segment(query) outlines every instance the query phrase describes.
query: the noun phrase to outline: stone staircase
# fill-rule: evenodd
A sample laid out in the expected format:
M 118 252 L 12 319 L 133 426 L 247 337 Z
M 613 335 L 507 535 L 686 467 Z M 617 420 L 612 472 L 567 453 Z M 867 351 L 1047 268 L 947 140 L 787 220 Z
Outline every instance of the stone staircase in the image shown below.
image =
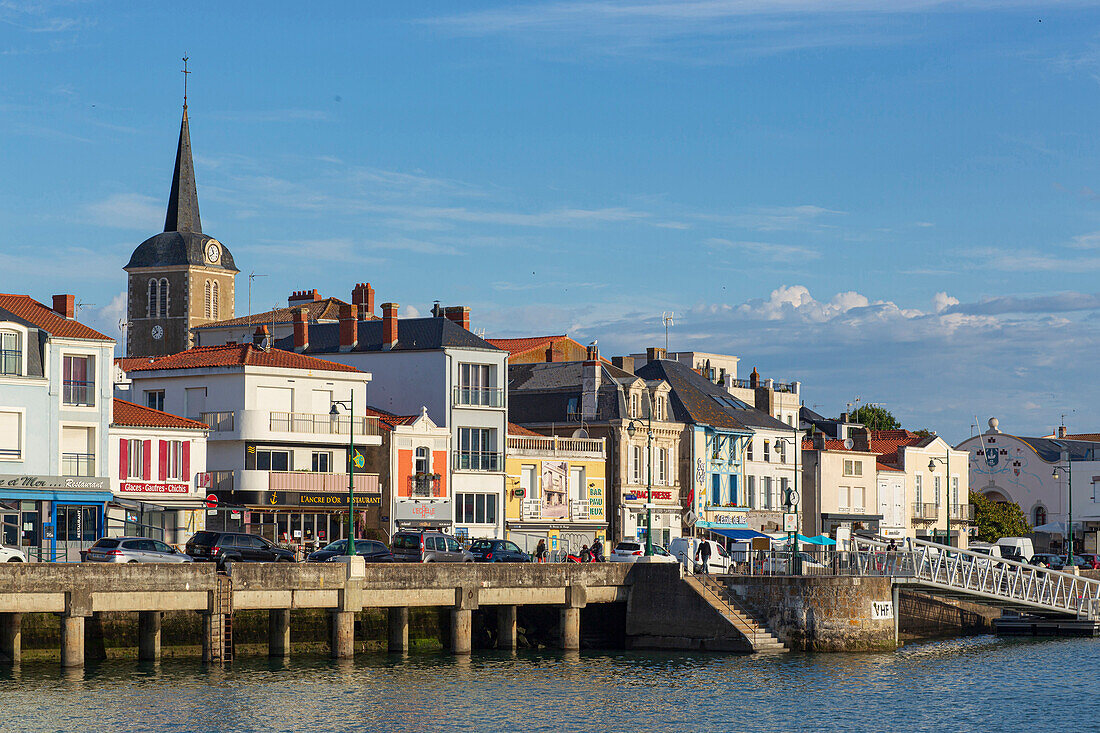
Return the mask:
M 754 652 L 786 652 L 790 650 L 745 608 L 732 598 L 725 586 L 709 575 L 685 575 L 684 581 L 713 608 L 725 618 L 751 645 Z

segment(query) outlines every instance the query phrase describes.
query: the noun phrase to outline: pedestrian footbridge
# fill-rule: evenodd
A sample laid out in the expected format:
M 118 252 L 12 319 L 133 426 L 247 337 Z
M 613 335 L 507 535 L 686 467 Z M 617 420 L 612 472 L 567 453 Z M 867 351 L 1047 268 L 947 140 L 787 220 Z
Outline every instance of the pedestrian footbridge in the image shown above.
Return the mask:
M 909 540 L 903 550 L 889 551 L 882 543 L 855 539 L 855 552 L 851 552 L 849 572 L 855 575 L 891 576 L 896 584 L 923 591 L 935 596 L 967 600 L 1035 616 L 1100 621 L 1100 580 L 997 558 L 981 553 L 919 540 Z

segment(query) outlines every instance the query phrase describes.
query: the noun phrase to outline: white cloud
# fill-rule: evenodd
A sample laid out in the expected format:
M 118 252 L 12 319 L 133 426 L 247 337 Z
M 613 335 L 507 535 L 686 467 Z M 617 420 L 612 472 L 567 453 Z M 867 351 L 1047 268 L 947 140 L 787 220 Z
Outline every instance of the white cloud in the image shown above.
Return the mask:
M 733 250 L 759 258 L 763 258 L 779 262 L 795 262 L 818 259 L 822 256 L 820 252 L 811 248 L 794 245 L 739 240 L 735 241 L 723 238 L 710 238 L 705 242 L 712 247 Z
M 400 316 L 406 318 L 419 318 L 421 315 L 420 311 L 414 306 L 409 305 L 400 307 Z
M 89 306 L 80 310 L 78 317 L 80 321 L 108 336 L 114 338 L 121 343 L 122 339 L 122 333 L 119 326 L 120 321 L 124 320 L 126 315 L 126 292 L 120 292 L 111 298 L 108 304 L 100 307 Z M 116 349 L 116 354 L 121 352 Z
M 936 313 L 941 313 L 949 307 L 960 304 L 957 298 L 950 296 L 945 292 L 937 292 L 933 297 L 933 308 Z
M 145 232 L 159 231 L 163 226 L 165 211 L 163 203 L 149 196 L 131 193 L 112 194 L 105 199 L 87 205 L 85 209 L 92 222 L 101 226 L 139 230 Z

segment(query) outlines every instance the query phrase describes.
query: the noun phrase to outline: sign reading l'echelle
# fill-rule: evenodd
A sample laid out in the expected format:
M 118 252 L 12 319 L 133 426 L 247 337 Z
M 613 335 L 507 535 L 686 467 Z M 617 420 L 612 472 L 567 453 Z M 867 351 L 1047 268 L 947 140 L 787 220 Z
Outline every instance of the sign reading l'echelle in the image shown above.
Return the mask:
M 0 474 L 0 487 L 36 490 L 85 490 L 104 491 L 109 490 L 109 477 L 82 477 L 38 475 L 14 475 Z

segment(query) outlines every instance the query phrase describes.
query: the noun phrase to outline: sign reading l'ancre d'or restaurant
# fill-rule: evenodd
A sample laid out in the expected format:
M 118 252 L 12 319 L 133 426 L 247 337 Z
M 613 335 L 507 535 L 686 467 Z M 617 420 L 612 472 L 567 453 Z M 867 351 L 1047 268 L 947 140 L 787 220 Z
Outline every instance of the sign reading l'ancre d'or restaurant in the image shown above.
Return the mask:
M 105 477 L 82 477 L 38 475 L 14 475 L 0 474 L 0 489 L 53 490 L 85 490 L 104 491 L 109 490 L 109 479 Z

